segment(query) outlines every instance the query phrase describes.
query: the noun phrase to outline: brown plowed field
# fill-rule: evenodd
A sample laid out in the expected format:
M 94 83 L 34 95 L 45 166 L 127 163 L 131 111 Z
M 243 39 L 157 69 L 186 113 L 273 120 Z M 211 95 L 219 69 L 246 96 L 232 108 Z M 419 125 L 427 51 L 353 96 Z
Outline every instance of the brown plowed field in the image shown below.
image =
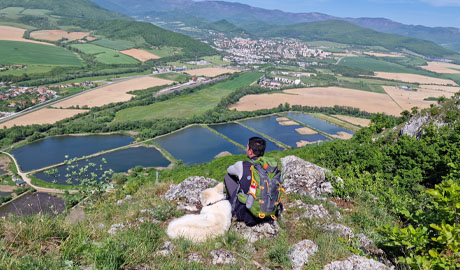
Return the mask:
M 460 65 L 450 64 L 452 63 L 434 62 L 427 62 L 427 66 L 419 66 L 422 68 L 436 73 L 455 74 L 460 74 Z
M 128 50 L 124 50 L 119 52 L 132 57 L 140 61 L 144 62 L 148 60 L 155 59 L 159 59 L 160 57 L 147 51 L 138 49 L 130 49 Z
M 215 77 L 224 74 L 228 73 L 232 73 L 239 72 L 238 70 L 227 69 L 221 68 L 201 68 L 203 69 L 199 69 L 189 70 L 185 72 L 189 74 L 189 75 L 196 76 Z
M 6 26 L 0 26 L 0 40 L 15 41 L 27 42 L 32 43 L 42 44 L 54 46 L 54 44 L 50 44 L 50 43 L 36 41 L 23 38 L 23 36 L 26 30 L 24 29 L 14 27 Z
M 427 84 L 446 85 L 450 85 L 457 86 L 457 85 L 454 81 L 447 79 L 442 79 L 425 76 L 421 75 L 405 73 L 395 73 L 379 72 L 375 72 L 375 77 L 391 80 L 393 80 L 411 83 Z
M 35 31 L 31 32 L 30 36 L 36 39 L 54 41 L 58 41 L 64 38 L 68 39 L 69 41 L 73 41 L 82 39 L 90 34 L 90 32 L 68 32 L 61 30 L 38 30 L 40 31 Z
M 229 108 L 234 108 L 240 111 L 253 111 L 261 109 L 270 109 L 276 107 L 280 104 L 288 103 L 291 105 L 296 105 L 324 107 L 333 107 L 334 105 L 354 107 L 372 113 L 377 113 L 379 112 L 398 116 L 402 110 L 388 95 L 351 89 L 336 87 L 316 87 L 312 88 L 305 88 L 285 90 L 284 93 L 253 95 L 249 95 L 242 98 L 234 105 Z
M 129 101 L 133 95 L 127 94 L 128 91 L 141 90 L 153 87 L 172 84 L 172 81 L 156 78 L 146 76 L 128 80 L 102 87 L 67 100 L 58 103 L 52 106 L 58 108 L 69 108 L 77 105 L 81 108 L 83 106 L 88 106 L 89 108 L 101 106 L 111 103 L 118 102 Z
M 59 121 L 73 116 L 77 114 L 86 112 L 87 110 L 58 109 L 51 109 L 45 108 L 40 110 L 39 110 L 0 124 L 1 127 L 5 126 L 9 128 L 15 126 L 13 125 L 19 126 L 23 126 L 35 124 L 53 124 Z

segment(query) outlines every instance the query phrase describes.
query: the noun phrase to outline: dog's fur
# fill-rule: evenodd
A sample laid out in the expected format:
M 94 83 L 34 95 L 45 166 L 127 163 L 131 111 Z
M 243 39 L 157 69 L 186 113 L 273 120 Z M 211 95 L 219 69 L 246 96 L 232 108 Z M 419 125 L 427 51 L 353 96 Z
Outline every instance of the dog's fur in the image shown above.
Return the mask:
M 224 234 L 230 228 L 231 222 L 231 206 L 229 201 L 225 199 L 224 186 L 221 182 L 216 187 L 207 189 L 201 193 L 200 198 L 203 207 L 199 215 L 189 214 L 174 220 L 168 225 L 167 234 L 171 239 L 182 237 L 195 242 L 202 242 L 207 240 Z

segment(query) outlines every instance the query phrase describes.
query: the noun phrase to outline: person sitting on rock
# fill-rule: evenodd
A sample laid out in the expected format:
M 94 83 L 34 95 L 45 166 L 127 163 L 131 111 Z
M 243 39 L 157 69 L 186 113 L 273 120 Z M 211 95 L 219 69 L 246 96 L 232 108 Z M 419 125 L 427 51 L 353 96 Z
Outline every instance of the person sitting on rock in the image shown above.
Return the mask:
M 250 161 L 239 161 L 227 168 L 228 173 L 225 177 L 224 180 L 227 193 L 227 197 L 232 206 L 232 215 L 239 221 L 243 221 L 249 226 L 253 226 L 263 222 L 269 221 L 276 219 L 275 215 L 268 215 L 267 217 L 259 215 L 259 216 L 254 215 L 248 208 L 246 203 L 241 202 L 238 196 L 239 193 L 246 194 L 250 194 L 251 188 L 255 188 L 251 184 L 254 174 L 250 168 L 263 159 L 269 159 L 267 158 L 262 158 L 264 154 L 266 146 L 266 141 L 259 137 L 251 137 L 247 145 L 246 153 Z M 279 211 L 282 207 L 278 201 L 274 205 L 279 205 L 278 209 Z M 275 166 L 276 173 L 280 174 L 280 170 Z M 252 170 L 256 170 L 254 166 Z

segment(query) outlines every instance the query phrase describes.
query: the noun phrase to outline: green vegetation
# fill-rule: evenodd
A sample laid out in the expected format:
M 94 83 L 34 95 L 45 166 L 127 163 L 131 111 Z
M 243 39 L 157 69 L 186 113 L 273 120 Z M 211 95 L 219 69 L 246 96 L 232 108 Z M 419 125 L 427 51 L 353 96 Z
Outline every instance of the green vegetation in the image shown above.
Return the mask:
M 390 34 L 381 33 L 370 29 L 360 27 L 348 22 L 347 21 L 323 21 L 319 22 L 303 23 L 285 26 L 275 26 L 267 25 L 265 31 L 254 33 L 259 36 L 266 37 L 273 37 L 296 38 L 307 42 L 314 41 L 328 41 L 353 45 L 366 46 L 381 46 L 391 51 L 405 49 L 422 55 L 436 57 L 442 57 L 454 54 L 454 52 L 444 48 L 432 42 Z
M 93 44 L 97 45 L 111 49 L 120 51 L 121 50 L 131 49 L 131 48 L 135 47 L 135 44 L 132 42 L 124 40 L 115 40 L 103 39 L 99 39 L 90 43 Z
M 50 72 L 54 67 L 52 66 L 38 65 L 32 64 L 34 65 L 27 65 L 27 68 L 19 69 L 12 69 L 1 71 L 0 72 L 0 76 L 8 75 L 19 76 L 25 74 L 42 74 Z
M 19 64 L 34 64 L 51 65 L 74 66 L 79 66 L 82 64 L 80 59 L 73 53 L 61 47 L 30 43 L 26 42 L 8 41 L 0 41 L 0 64 L 10 65 Z
M 358 68 L 375 72 L 383 72 L 406 73 L 410 73 L 423 75 L 428 76 L 433 76 L 433 74 L 429 72 L 420 69 L 416 69 L 400 65 L 400 64 L 389 62 L 384 60 L 367 57 L 346 57 L 340 62 L 340 66 L 341 65 L 354 68 Z
M 170 47 L 166 46 L 161 46 L 161 47 L 154 49 L 152 49 L 146 50 L 160 57 L 168 57 L 176 55 L 181 53 L 181 48 Z
M 114 50 L 91 44 L 76 44 L 71 46 L 72 47 L 86 54 L 93 56 L 95 61 L 105 64 L 136 64 L 140 62 L 131 57 Z
M 164 73 L 155 75 L 153 76 L 158 78 L 175 81 L 180 83 L 184 83 L 188 81 L 191 77 L 191 76 L 185 73 L 182 73 L 173 72 L 169 73 Z
M 220 101 L 224 97 L 236 90 L 242 87 L 247 86 L 258 79 L 262 74 L 253 72 L 244 74 L 235 79 L 220 83 L 188 95 L 175 98 L 146 106 L 136 107 L 131 108 L 117 112 L 116 117 L 114 121 L 119 122 L 137 120 L 145 120 L 163 118 L 176 118 L 191 117 L 198 114 L 201 114 L 215 107 Z

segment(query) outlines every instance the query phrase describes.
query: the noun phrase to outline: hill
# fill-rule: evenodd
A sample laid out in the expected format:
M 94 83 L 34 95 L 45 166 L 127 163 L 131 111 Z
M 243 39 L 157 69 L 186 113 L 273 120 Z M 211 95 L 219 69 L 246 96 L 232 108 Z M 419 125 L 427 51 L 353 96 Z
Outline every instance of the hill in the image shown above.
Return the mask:
M 277 25 L 284 25 L 331 20 L 341 20 L 353 23 L 359 26 L 390 34 L 396 34 L 418 39 L 428 40 L 460 52 L 460 29 L 451 27 L 429 27 L 418 25 L 407 25 L 383 18 L 343 18 L 315 12 L 301 13 L 296 13 L 258 8 L 243 4 L 223 1 L 201 1 L 197 2 L 190 0 L 176 0 L 172 1 L 158 0 L 138 0 L 130 1 L 128 6 L 123 0 L 92 0 L 106 8 L 125 14 L 132 16 L 143 16 L 150 15 L 158 11 L 166 12 L 174 11 L 175 15 L 182 14 L 181 17 L 194 16 L 206 21 L 216 21 L 224 19 L 240 27 L 246 24 L 256 22 Z M 166 15 L 164 19 L 169 18 Z

